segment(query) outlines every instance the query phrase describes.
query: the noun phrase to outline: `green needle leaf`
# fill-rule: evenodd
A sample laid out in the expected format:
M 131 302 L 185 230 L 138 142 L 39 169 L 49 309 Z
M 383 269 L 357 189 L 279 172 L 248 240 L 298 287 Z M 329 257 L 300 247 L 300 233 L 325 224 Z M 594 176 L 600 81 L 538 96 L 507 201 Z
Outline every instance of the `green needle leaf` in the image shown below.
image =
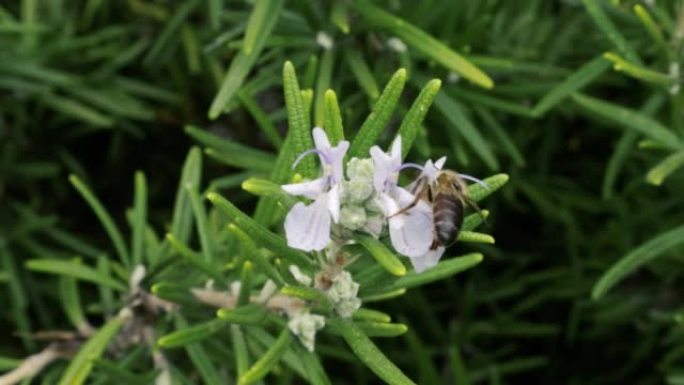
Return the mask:
M 634 148 L 638 138 L 639 132 L 632 130 L 625 130 L 622 134 L 607 164 L 602 185 L 602 195 L 604 199 L 610 198 L 613 194 L 614 185 L 621 170 L 627 158 Z M 656 93 L 645 102 L 643 107 L 639 111 L 646 115 L 652 115 L 661 107 L 666 98 L 660 93 Z
M 348 5 L 347 1 L 342 1 L 336 0 L 333 5 L 330 16 L 332 23 L 336 25 L 343 33 L 347 34 L 350 32 L 348 10 Z
M 635 130 L 667 148 L 678 150 L 682 148 L 682 142 L 676 135 L 657 121 L 639 112 L 611 103 L 580 94 L 575 94 L 571 97 L 577 104 L 600 117 L 624 127 Z
M 462 56 L 451 49 L 422 30 L 382 9 L 372 4 L 366 0 L 355 0 L 352 4 L 360 14 L 373 24 L 391 31 L 404 41 L 407 45 L 426 56 L 436 61 L 442 65 L 478 85 L 487 89 L 493 88 L 494 84 L 492 80 L 482 71 Z
M 615 53 L 607 52 L 602 56 L 607 60 L 613 63 L 613 69 L 617 71 L 622 72 L 637 79 L 656 84 L 656 85 L 671 86 L 678 80 L 675 78 L 670 76 L 670 75 L 657 72 L 632 63 L 624 59 Z
M 364 308 L 359 308 L 353 315 L 353 319 L 361 321 L 371 321 L 376 322 L 387 323 L 391 322 L 391 317 L 387 314 L 376 310 Z
M 341 113 L 336 94 L 331 90 L 327 90 L 325 93 L 325 114 L 324 112 L 325 119 L 323 127 L 330 141 L 333 146 L 337 145 L 340 141 L 344 140 L 344 132 Z
M 132 250 L 133 266 L 142 263 L 143 257 L 145 234 L 147 226 L 147 187 L 144 173 L 138 170 L 135 174 L 134 187 L 134 206 L 133 211 L 134 215 L 131 245 L 132 245 Z
M 608 162 L 606 169 L 602 186 L 602 195 L 604 199 L 612 197 L 615 183 L 619 173 L 629 154 L 633 149 L 638 138 L 638 132 L 631 130 L 623 132 L 619 140 L 615 146 L 615 149 Z
M 325 91 L 330 88 L 333 72 L 335 60 L 334 55 L 334 51 L 331 49 L 326 49 L 323 53 L 320 62 L 314 95 L 315 99 L 314 104 L 314 119 L 315 125 L 321 127 L 324 123 L 326 118 L 325 113 L 326 108 L 325 103 Z
M 254 261 L 259 269 L 277 284 L 281 286 L 285 284 L 284 280 L 276 268 L 266 259 L 250 237 L 241 230 L 234 224 L 230 224 L 229 229 L 238 239 L 244 249 L 244 251 L 249 259 Z
M 437 79 L 432 79 L 425 85 L 416 99 L 406 114 L 398 131 L 402 139 L 402 156 L 405 157 L 411 148 L 423 121 L 438 92 L 441 87 L 441 80 Z
M 113 243 L 119 257 L 125 266 L 130 265 L 130 260 L 126 246 L 121 233 L 110 215 L 99 200 L 87 186 L 75 175 L 70 175 L 68 179 L 90 206 L 102 224 Z
M 480 212 L 468 215 L 464 220 L 462 227 L 462 231 L 470 231 L 474 229 L 480 225 L 489 215 L 489 210 L 481 210 Z
M 294 152 L 298 155 L 314 147 L 311 135 L 311 129 L 310 118 L 303 99 L 293 64 L 288 61 L 284 64 L 283 73 L 283 83 L 288 119 L 288 126 L 291 133 L 294 147 Z M 299 167 L 303 176 L 309 178 L 315 177 L 316 167 L 313 157 L 305 157 L 300 163 Z
M 249 178 L 241 184 L 242 189 L 258 196 L 275 198 L 282 203 L 285 207 L 289 208 L 299 201 L 296 198 L 284 191 L 281 186 L 268 180 L 257 178 Z
M 26 267 L 31 270 L 47 273 L 69 276 L 98 285 L 103 285 L 116 290 L 123 291 L 128 291 L 127 286 L 121 282 L 101 273 L 93 268 L 83 265 L 78 261 L 67 261 L 34 259 L 26 261 Z
M 254 50 L 258 40 L 264 28 L 268 28 L 269 18 L 269 14 L 273 11 L 274 1 L 260 1 L 253 3 L 255 4 L 249 19 L 245 33 L 242 50 L 243 50 L 245 54 L 251 54 Z
M 265 44 L 266 40 L 271 33 L 280 15 L 284 0 L 265 0 L 257 2 L 248 22 L 247 32 L 249 41 L 243 47 L 234 58 L 229 69 L 222 82 L 219 90 L 210 107 L 208 114 L 209 119 L 213 120 L 217 118 L 236 93 L 241 87 L 246 77 L 258 58 Z
M 210 263 L 201 255 L 192 250 L 178 239 L 173 234 L 169 233 L 165 237 L 175 251 L 179 253 L 182 258 L 190 264 L 214 279 L 220 281 L 224 279 L 219 269 Z
M 478 183 L 469 185 L 468 188 L 468 194 L 469 198 L 476 202 L 480 201 L 492 194 L 504 186 L 508 181 L 510 177 L 506 174 L 497 174 L 482 180 L 488 186 L 486 187 Z
M 393 282 L 390 286 L 386 288 L 386 291 L 391 291 L 399 289 L 406 289 L 415 287 L 443 279 L 471 268 L 481 262 L 483 258 L 482 254 L 478 253 L 472 253 L 459 257 L 443 260 L 434 267 L 428 269 L 421 273 L 411 272 Z
M 267 311 L 259 304 L 251 304 L 242 306 L 232 309 L 219 309 L 217 312 L 217 317 L 229 323 L 245 325 L 261 325 L 266 321 Z
M 249 355 L 243 331 L 239 325 L 231 325 L 231 336 L 233 349 L 235 353 L 236 368 L 238 376 L 242 376 L 248 369 L 249 365 Z
M 646 8 L 640 4 L 636 4 L 634 7 L 634 11 L 648 32 L 662 51 L 669 56 L 670 54 L 670 49 L 663 36 L 662 32 Z
M 499 164 L 493 152 L 479 131 L 465 113 L 464 107 L 459 103 L 444 93 L 440 93 L 435 100 L 435 106 L 452 126 L 450 129 L 458 131 L 463 138 L 474 150 L 491 170 L 499 170 Z
M 543 116 L 548 110 L 562 102 L 566 97 L 583 88 L 601 75 L 610 67 L 610 63 L 602 55 L 586 63 L 549 91 L 535 106 L 532 111 L 532 116 Z
M 373 146 L 388 123 L 396 106 L 406 81 L 407 75 L 406 70 L 402 68 L 395 73 L 387 84 L 374 106 L 371 113 L 362 125 L 350 145 L 348 153 L 350 158 L 355 157 L 367 157 L 370 149 Z
M 60 298 L 65 311 L 65 314 L 76 330 L 83 331 L 87 330 L 89 325 L 83 311 L 77 285 L 77 281 L 72 276 L 62 275 L 59 278 L 59 286 Z
M 668 176 L 684 165 L 684 151 L 679 151 L 667 157 L 649 171 L 646 177 L 647 182 L 657 186 L 661 185 Z
M 202 160 L 200 148 L 194 147 L 189 152 L 184 163 L 175 200 L 172 222 L 170 232 L 182 243 L 187 243 L 189 242 L 193 224 L 193 214 L 190 199 L 187 191 L 185 187 L 189 185 L 195 186 L 199 186 L 201 182 Z
M 327 302 L 327 298 L 323 293 L 318 290 L 314 288 L 299 286 L 285 286 L 280 290 L 281 294 L 302 299 L 308 301 L 323 303 Z
M 201 323 L 188 327 L 180 329 L 159 338 L 157 344 L 163 348 L 175 348 L 184 346 L 188 344 L 200 341 L 208 338 L 224 328 L 227 324 L 227 322 L 221 319 L 215 319 L 210 321 Z
M 629 61 L 640 64 L 642 63 L 636 52 L 627 39 L 622 35 L 603 10 L 600 2 L 596 0 L 582 0 L 588 12 L 601 31 L 605 34 L 609 41 L 615 46 L 617 50 L 625 56 Z
M 668 250 L 680 244 L 684 243 L 684 226 L 680 226 L 655 237 L 638 247 L 623 257 L 601 276 L 592 289 L 592 298 L 596 300 L 602 298 L 611 288 L 617 284 L 627 276 L 632 273 L 643 265 L 650 262 Z
M 214 257 L 213 248 L 209 231 L 209 225 L 207 217 L 206 210 L 198 191 L 198 186 L 194 185 L 186 185 L 187 194 L 190 201 L 193 212 L 202 250 L 202 255 L 206 262 L 210 262 L 214 261 Z
M 378 263 L 390 273 L 396 276 L 403 276 L 406 272 L 406 268 L 395 254 L 386 247 L 378 240 L 368 235 L 358 235 L 354 238 L 367 250 L 368 250 Z
M 415 385 L 415 383 L 410 379 L 381 352 L 377 347 L 359 327 L 353 323 L 347 320 L 337 319 L 332 318 L 327 321 L 331 328 L 340 332 L 349 346 L 358 358 L 382 380 L 391 385 Z
M 206 351 L 200 343 L 189 343 L 184 346 L 192 362 L 199 373 L 203 383 L 209 385 L 221 385 L 225 383 L 222 379 L 217 370 L 213 365 Z M 187 323 L 183 317 L 179 314 L 176 314 L 176 324 L 177 328 L 183 328 L 187 327 Z
M 238 227 L 253 239 L 260 243 L 265 247 L 289 260 L 298 266 L 304 268 L 310 268 L 312 263 L 306 254 L 288 247 L 287 244 L 283 238 L 271 232 L 263 226 L 256 222 L 241 211 L 231 203 L 217 193 L 212 192 L 206 195 L 210 201 L 230 217 Z
M 251 261 L 245 261 L 243 264 L 241 273 L 240 282 L 241 283 L 237 303 L 238 306 L 243 306 L 249 303 L 251 294 L 252 286 L 252 272 L 253 270 Z
M 275 342 L 261 358 L 239 378 L 238 385 L 246 385 L 251 384 L 260 380 L 266 376 L 280 359 L 283 355 L 290 344 L 293 340 L 293 337 L 288 328 L 285 328 L 281 333 Z
M 344 53 L 346 61 L 357 80 L 358 83 L 361 87 L 372 100 L 377 99 L 380 94 L 379 88 L 375 79 L 375 77 L 360 52 L 356 49 L 347 49 Z
M 400 336 L 404 334 L 408 331 L 408 327 L 403 324 L 378 322 L 367 321 L 363 322 L 357 322 L 355 323 L 363 333 L 370 337 L 396 337 Z
M 496 240 L 491 235 L 477 232 L 469 231 L 461 231 L 458 237 L 458 241 L 465 242 L 479 243 L 494 244 Z
M 110 342 L 116 335 L 126 319 L 131 316 L 130 311 L 126 308 L 117 316 L 111 319 L 104 325 L 80 348 L 78 352 L 70 362 L 60 380 L 59 385 L 80 385 L 85 383 L 93 367 L 94 361 L 102 355 Z

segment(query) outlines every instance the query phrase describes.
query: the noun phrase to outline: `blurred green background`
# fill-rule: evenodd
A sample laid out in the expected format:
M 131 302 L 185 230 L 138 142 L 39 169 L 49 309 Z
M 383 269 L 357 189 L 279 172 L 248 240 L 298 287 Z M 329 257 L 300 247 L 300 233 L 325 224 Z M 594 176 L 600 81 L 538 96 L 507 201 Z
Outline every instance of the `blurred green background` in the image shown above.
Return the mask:
M 30 331 L 72 328 L 63 315 L 54 281 L 24 267 L 27 259 L 110 256 L 111 247 L 95 216 L 68 182 L 69 173 L 86 182 L 122 227 L 133 198 L 133 174 L 142 169 L 148 181 L 149 225 L 160 230 L 169 227 L 182 164 L 191 145 L 204 148 L 203 187 L 219 191 L 249 213 L 257 200 L 240 189 L 240 182 L 251 176 L 267 177 L 287 127 L 281 72 L 286 59 L 294 63 L 302 88 L 314 90 L 313 123 L 321 124 L 322 92 L 333 88 L 340 102 L 346 134 L 352 138 L 392 73 L 405 67 L 410 77 L 396 113 L 380 143 L 386 146 L 407 108 L 428 79 L 441 78 L 443 87 L 408 158 L 418 162 L 447 155 L 449 167 L 480 178 L 499 172 L 510 174 L 510 184 L 482 206 L 492 212 L 484 228 L 496 238 L 495 246 L 456 246 L 449 252 L 482 251 L 485 262 L 457 277 L 420 288 L 377 306 L 411 328 L 405 336 L 375 341 L 402 370 L 419 384 L 497 384 L 538 383 L 589 384 L 684 384 L 684 337 L 681 323 L 684 201 L 682 96 L 679 71 L 684 33 L 684 6 L 678 1 L 527 0 L 321 1 L 275 1 L 266 14 L 253 15 L 256 1 L 202 0 L 178 1 L 160 0 L 22 0 L 0 4 L 0 305 L 0 370 L 14 367 L 17 359 L 36 351 L 44 343 L 25 337 Z M 346 352 L 321 349 L 322 362 L 334 384 L 368 384 L 379 381 Z M 592 294 L 592 289 L 611 266 L 649 240 L 677 228 L 667 240 L 658 239 L 625 270 L 631 273 L 608 291 Z M 495 81 L 492 89 L 470 82 L 442 47 L 461 54 Z M 244 151 L 257 158 L 263 162 L 245 162 Z M 193 379 L 191 365 L 179 366 Z

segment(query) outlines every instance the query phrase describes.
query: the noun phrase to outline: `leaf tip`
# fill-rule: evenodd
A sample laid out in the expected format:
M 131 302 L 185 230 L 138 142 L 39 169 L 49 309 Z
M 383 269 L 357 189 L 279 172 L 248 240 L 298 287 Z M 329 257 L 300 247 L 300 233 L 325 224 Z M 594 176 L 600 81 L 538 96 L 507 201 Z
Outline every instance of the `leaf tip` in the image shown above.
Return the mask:
M 288 60 L 284 62 L 283 69 L 283 73 L 286 74 L 291 72 L 294 73 L 294 66 L 292 62 Z
M 485 76 L 484 80 L 483 78 L 482 86 L 486 89 L 493 89 L 495 85 L 495 84 L 492 79 L 487 76 Z
M 403 265 L 399 265 L 392 267 L 392 268 L 389 272 L 396 276 L 400 277 L 405 275 L 407 272 L 406 267 L 402 264 Z
M 209 192 L 206 197 L 207 197 L 208 200 L 214 204 L 216 204 L 220 199 L 221 198 L 219 194 L 215 192 Z
M 482 262 L 484 258 L 484 255 L 480 253 L 475 253 L 471 255 L 473 256 L 472 258 L 475 264 L 478 264 Z

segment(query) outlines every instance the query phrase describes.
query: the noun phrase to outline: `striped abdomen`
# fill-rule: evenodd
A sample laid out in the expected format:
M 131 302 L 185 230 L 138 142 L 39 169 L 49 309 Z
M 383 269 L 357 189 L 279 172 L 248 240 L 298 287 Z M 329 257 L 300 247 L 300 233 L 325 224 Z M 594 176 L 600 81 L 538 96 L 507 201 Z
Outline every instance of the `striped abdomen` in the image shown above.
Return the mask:
M 463 202 L 452 194 L 437 194 L 433 199 L 433 219 L 436 243 L 443 246 L 448 246 L 455 241 L 463 223 L 464 209 Z

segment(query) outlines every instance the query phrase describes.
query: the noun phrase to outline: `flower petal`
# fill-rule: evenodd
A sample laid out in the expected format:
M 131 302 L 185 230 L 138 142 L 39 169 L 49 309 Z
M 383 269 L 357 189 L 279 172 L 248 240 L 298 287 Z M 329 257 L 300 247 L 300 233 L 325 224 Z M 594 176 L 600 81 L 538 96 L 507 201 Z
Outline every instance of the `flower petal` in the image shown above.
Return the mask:
M 327 205 L 327 194 L 323 194 L 313 203 L 307 206 L 300 202 L 294 205 L 286 217 L 284 224 L 288 246 L 305 251 L 322 250 L 330 242 L 330 235 L 331 220 Z
M 427 178 L 427 183 L 431 184 L 431 183 L 435 182 L 437 175 L 440 170 L 440 169 L 436 167 L 432 160 L 428 160 L 425 164 L 421 177 L 423 177 L 423 176 Z
M 377 203 L 382 209 L 385 216 L 389 217 L 393 215 L 399 211 L 399 205 L 394 198 L 392 198 L 389 194 L 385 193 L 380 193 L 377 198 Z
M 432 210 L 426 202 L 422 201 L 418 201 L 417 205 L 404 213 L 394 216 L 389 219 L 389 231 L 392 244 L 395 250 L 401 254 L 411 258 L 425 255 L 429 250 L 434 238 L 433 229 Z
M 315 127 L 312 132 L 312 134 L 315 146 L 319 151 L 325 151 L 331 148 L 331 145 L 326 133 L 323 129 L 319 127 Z
M 401 208 L 407 207 L 413 203 L 415 199 L 415 196 L 407 190 L 401 187 L 395 187 L 392 191 L 392 195 L 400 207 Z
M 328 159 L 331 162 L 332 172 L 334 183 L 340 183 L 344 179 L 344 175 L 343 168 L 344 157 L 349 147 L 349 141 L 341 141 L 338 145 L 329 149 L 327 153 Z
M 327 200 L 327 207 L 334 223 L 338 223 L 340 214 L 340 198 L 339 193 L 340 185 L 336 184 L 331 188 L 327 194 L 328 195 Z
M 299 183 L 282 185 L 281 188 L 286 192 L 291 195 L 302 196 L 312 199 L 316 199 L 326 189 L 328 182 L 328 178 L 325 176 L 320 178 L 310 181 Z
M 401 136 L 397 136 L 391 146 L 390 153 L 388 154 L 383 151 L 377 146 L 373 146 L 370 150 L 370 154 L 373 160 L 374 168 L 374 186 L 377 192 L 385 192 L 397 185 L 398 179 L 398 174 L 401 167 Z
M 374 188 L 379 192 L 385 192 L 386 182 L 388 179 L 392 170 L 391 158 L 377 146 L 373 146 L 370 150 L 370 154 L 373 160 L 374 173 L 373 178 Z
M 397 167 L 400 166 L 402 158 L 402 153 L 401 155 L 402 147 L 402 139 L 400 135 L 398 135 L 395 139 L 391 145 L 390 153 L 390 157 L 396 165 Z
M 438 159 L 438 160 L 434 162 L 435 167 L 440 170 L 442 169 L 446 161 L 447 157 L 445 156 L 442 157 Z
M 445 249 L 442 245 L 435 250 L 430 250 L 425 254 L 421 256 L 413 258 L 410 258 L 410 260 L 417 274 L 424 271 L 437 265 L 443 254 Z

